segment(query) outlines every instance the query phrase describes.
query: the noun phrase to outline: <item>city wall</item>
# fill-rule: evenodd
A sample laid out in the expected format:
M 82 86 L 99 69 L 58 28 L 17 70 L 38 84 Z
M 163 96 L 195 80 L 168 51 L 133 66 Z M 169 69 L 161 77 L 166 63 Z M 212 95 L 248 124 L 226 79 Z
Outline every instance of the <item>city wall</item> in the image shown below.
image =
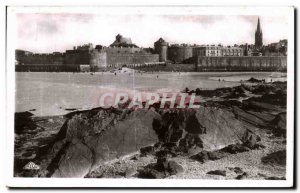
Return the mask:
M 55 64 L 59 65 L 64 63 L 64 54 L 31 54 L 27 55 L 23 55 L 18 58 L 18 61 L 22 62 L 20 63 L 23 64 L 34 64 L 38 65 L 43 64 Z
M 115 53 L 109 52 L 109 53 L 97 50 L 86 50 L 82 51 L 74 50 L 68 50 L 65 54 L 57 55 L 49 54 L 45 54 L 37 55 L 39 54 L 29 55 L 25 55 L 19 58 L 20 63 L 16 69 L 18 71 L 64 71 L 69 69 L 72 71 L 80 70 L 79 65 L 90 65 L 91 69 L 102 69 L 108 67 L 120 67 L 124 65 L 133 67 L 137 66 L 148 65 L 144 63 L 150 63 L 154 65 L 155 63 L 159 62 L 159 54 L 141 53 Z M 55 65 L 60 66 L 55 68 Z
M 140 53 L 132 54 L 127 54 L 121 53 L 123 54 L 117 54 L 107 53 L 107 59 L 106 57 L 107 67 L 114 66 L 118 65 L 116 66 L 131 64 L 141 64 L 155 62 L 159 62 L 159 55 L 157 54 L 138 54 Z
M 34 64 L 30 64 L 26 65 L 16 65 L 15 67 L 15 71 L 18 72 L 79 72 L 80 70 L 80 66 L 76 65 L 78 66 L 57 65 L 51 64 L 38 65 Z
M 196 70 L 199 71 L 286 71 L 287 67 L 287 57 L 285 56 L 235 56 L 213 57 L 207 57 L 199 56 L 198 58 L 197 56 Z

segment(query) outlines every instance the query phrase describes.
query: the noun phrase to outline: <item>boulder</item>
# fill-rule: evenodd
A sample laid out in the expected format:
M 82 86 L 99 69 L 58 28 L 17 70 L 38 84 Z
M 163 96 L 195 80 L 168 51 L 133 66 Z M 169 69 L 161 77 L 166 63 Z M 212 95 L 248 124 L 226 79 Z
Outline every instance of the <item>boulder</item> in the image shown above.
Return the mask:
M 152 146 L 146 146 L 148 147 L 144 147 L 140 148 L 140 152 L 143 156 L 144 155 L 150 154 L 154 152 L 154 147 Z
M 286 180 L 286 178 L 284 177 L 279 177 L 273 176 L 271 177 L 266 177 L 265 180 Z
M 157 159 L 157 163 L 153 163 L 149 164 L 143 168 L 137 171 L 139 172 L 138 177 L 141 178 L 160 179 L 166 178 L 167 177 L 173 175 L 179 174 L 184 172 L 184 168 L 181 165 L 174 161 L 173 160 L 169 161 L 165 158 L 163 157 L 161 157 Z
M 236 178 L 237 180 L 241 180 L 246 179 L 246 178 L 248 175 L 245 171 L 244 173 L 237 176 Z
M 137 172 L 136 168 L 130 167 L 132 168 L 127 168 L 125 172 L 125 177 L 127 178 L 132 176 L 136 174 Z
M 203 151 L 199 153 L 190 157 L 191 159 L 196 160 L 199 162 L 204 163 L 209 160 L 209 156 L 207 151 Z
M 16 112 L 14 117 L 14 121 L 15 125 L 14 126 L 15 134 L 20 134 L 26 131 L 35 130 L 37 126 L 36 125 L 34 121 L 32 119 L 33 114 L 30 112 L 27 111 L 23 112 Z
M 207 172 L 207 174 L 214 175 L 226 176 L 226 171 L 224 170 L 215 170 Z
M 262 157 L 261 161 L 262 161 L 263 164 L 278 165 L 282 166 L 286 166 L 286 150 L 280 150 L 282 151 L 277 151 L 269 154 L 266 156 Z
M 220 151 L 225 152 L 227 152 L 231 154 L 235 154 L 245 152 L 251 150 L 248 147 L 244 146 L 241 144 L 234 144 L 230 145 L 226 147 L 221 149 Z
M 272 129 L 273 133 L 277 136 L 282 136 L 286 137 L 286 112 L 282 112 L 284 113 L 280 113 L 270 122 L 270 126 Z
M 66 115 L 67 119 L 57 136 L 57 141 L 53 144 L 61 144 L 52 147 L 56 150 L 45 159 L 50 160 L 48 176 L 59 176 L 63 177 L 80 176 L 84 176 L 90 171 L 100 166 L 103 162 L 119 158 L 126 155 L 140 150 L 142 154 L 155 153 L 163 150 L 167 159 L 169 154 L 174 157 L 181 153 L 186 153 L 190 155 L 194 155 L 203 151 L 208 151 L 207 155 L 199 155 L 201 162 L 206 160 L 206 156 L 211 160 L 221 159 L 227 153 L 235 153 L 250 150 L 243 146 L 234 145 L 218 152 L 214 151 L 233 144 L 243 143 L 253 146 L 258 140 L 254 133 L 251 133 L 249 129 L 244 127 L 242 122 L 236 119 L 234 114 L 228 109 L 200 106 L 200 109 L 161 110 L 152 108 L 147 110 L 141 109 L 126 111 L 124 117 L 124 111 L 119 109 L 103 109 L 99 108 L 90 110 L 73 112 Z M 146 167 L 144 174 L 149 176 L 160 178 L 169 174 L 167 162 L 163 157 L 158 156 L 158 162 L 155 167 L 162 167 L 165 173 L 154 172 L 152 167 Z M 175 173 L 177 165 L 172 163 L 171 174 Z M 73 148 L 79 146 L 80 151 L 75 152 Z M 77 162 L 82 162 L 79 167 L 74 167 L 80 164 Z M 74 160 L 67 157 L 74 156 Z
M 120 119 L 121 112 L 111 109 L 99 109 L 95 110 L 78 112 L 73 112 L 72 114 L 68 114 L 69 119 L 67 120 L 58 136 L 58 140 L 55 144 L 64 139 L 68 143 L 64 147 L 64 151 L 56 150 L 61 152 L 49 164 L 53 166 L 49 176 L 72 177 L 83 177 L 90 171 L 102 164 L 103 162 L 115 159 L 128 154 L 138 151 L 140 148 L 151 145 L 158 142 L 158 138 L 152 127 L 152 122 L 154 118 L 159 119 L 160 115 L 154 111 L 150 110 L 146 111 L 141 110 L 137 110 L 130 113 L 124 118 Z M 75 147 L 79 147 L 79 151 L 75 152 Z M 54 164 L 52 163 L 59 161 L 58 163 Z M 76 166 L 81 163 L 79 167 Z M 70 155 L 72 159 L 69 159 Z
M 205 163 L 205 162 L 210 160 L 213 161 L 220 159 L 228 155 L 228 153 L 223 151 L 217 150 L 215 151 L 203 151 L 197 154 L 190 157 L 192 159 L 200 162 L 201 163 Z
M 205 129 L 206 127 L 206 132 L 200 135 L 199 136 L 203 144 L 203 149 L 208 151 L 220 149 L 229 145 L 239 143 L 243 143 L 242 136 L 249 132 L 242 122 L 238 120 L 232 112 L 225 109 L 210 107 L 200 107 L 198 111 L 196 112 L 196 116 L 199 122 Z
M 176 174 L 183 173 L 184 171 L 183 167 L 181 165 L 174 161 L 169 161 L 168 164 L 168 171 L 170 175 L 174 175 Z
M 239 167 L 235 167 L 233 168 L 229 168 L 229 170 L 231 170 L 235 172 L 236 174 L 240 174 L 244 173 L 243 170 Z
M 138 170 L 139 174 L 138 172 L 138 176 L 139 178 L 154 179 L 162 179 L 166 177 L 166 173 L 164 171 L 160 170 L 157 169 L 157 167 L 156 163 L 152 163 L 154 164 L 150 164 L 146 166 L 142 169 Z
M 59 161 L 59 163 L 58 167 L 53 174 L 52 177 L 84 177 L 89 171 L 92 165 L 93 161 L 92 156 L 93 158 L 93 155 L 90 149 L 85 145 L 80 142 L 79 142 L 75 144 L 71 144 L 66 150 L 66 154 L 63 155 Z

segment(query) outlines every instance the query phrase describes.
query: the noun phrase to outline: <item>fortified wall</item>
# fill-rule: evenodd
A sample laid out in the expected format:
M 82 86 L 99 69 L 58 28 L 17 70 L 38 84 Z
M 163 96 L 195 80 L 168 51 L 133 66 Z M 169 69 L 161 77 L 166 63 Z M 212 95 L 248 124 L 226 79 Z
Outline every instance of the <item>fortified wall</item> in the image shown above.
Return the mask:
M 50 54 L 27 54 L 21 55 L 17 58 L 16 59 L 22 64 L 29 64 L 42 65 L 49 64 L 56 65 L 60 65 L 64 63 L 64 57 L 65 57 L 63 53 L 56 54 L 52 54 L 52 53 Z
M 116 65 L 121 66 L 119 65 L 134 64 L 141 64 L 153 62 L 159 62 L 159 55 L 157 54 L 137 53 L 133 54 L 134 53 L 129 53 L 127 54 L 123 53 L 119 54 L 111 53 L 107 53 L 107 66 Z
M 233 56 L 211 57 L 207 57 L 199 56 L 198 58 L 197 56 L 197 61 L 196 68 L 197 66 L 197 71 L 286 71 L 287 69 L 287 57 L 285 56 Z
M 137 66 L 160 65 L 159 58 L 159 54 L 153 54 L 145 49 L 139 47 L 132 43 L 130 38 L 125 38 L 118 34 L 115 41 L 108 47 L 98 45 L 94 48 L 92 44 L 85 44 L 81 46 L 74 46 L 72 50 L 68 50 L 64 53 L 59 53 L 55 52 L 50 54 L 34 54 L 21 50 L 16 50 L 16 71 L 63 71 L 67 70 L 76 71 L 80 71 L 84 67 L 89 66 L 90 70 L 100 70 L 107 67 L 120 67 L 124 65 L 129 66 Z M 59 64 L 59 67 L 55 66 Z
M 170 46 L 168 49 L 168 59 L 176 63 L 184 63 L 189 60 L 193 57 L 193 48 L 189 46 Z
M 94 66 L 101 67 L 105 67 L 106 63 L 106 53 L 98 50 L 87 50 L 83 51 L 73 50 L 67 50 L 66 52 L 65 61 L 64 65 L 65 64 L 69 66 L 78 65 L 91 65 L 91 67 L 96 67 Z

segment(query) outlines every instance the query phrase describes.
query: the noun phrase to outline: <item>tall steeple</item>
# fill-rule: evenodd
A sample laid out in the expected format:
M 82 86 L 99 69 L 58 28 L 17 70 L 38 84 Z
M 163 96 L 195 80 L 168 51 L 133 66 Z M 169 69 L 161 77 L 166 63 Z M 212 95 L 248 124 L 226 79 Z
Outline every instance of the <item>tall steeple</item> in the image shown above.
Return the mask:
M 261 32 L 260 23 L 260 18 L 258 17 L 257 27 L 257 31 L 260 32 Z
M 262 30 L 260 24 L 260 19 L 258 16 L 257 28 L 255 34 L 255 47 L 259 49 L 260 48 L 263 46 L 263 35 Z

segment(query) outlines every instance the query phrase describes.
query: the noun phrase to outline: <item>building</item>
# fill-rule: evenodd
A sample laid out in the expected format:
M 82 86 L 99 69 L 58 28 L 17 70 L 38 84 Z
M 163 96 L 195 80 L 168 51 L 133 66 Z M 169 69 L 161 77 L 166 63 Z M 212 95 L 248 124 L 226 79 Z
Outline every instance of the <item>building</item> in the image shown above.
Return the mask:
M 256 49 L 261 49 L 263 45 L 263 35 L 260 23 L 260 19 L 258 17 L 257 28 L 255 34 L 255 45 Z
M 195 52 L 194 50 L 194 55 L 199 56 L 222 56 L 222 51 L 223 47 L 218 45 L 219 46 L 211 45 L 203 45 L 205 46 L 201 46 L 194 48 Z
M 164 62 L 167 61 L 168 57 L 167 53 L 168 49 L 169 43 L 164 40 L 165 39 L 159 38 L 159 40 L 154 43 L 154 52 L 157 54 L 159 54 L 159 60 L 160 62 Z
M 168 60 L 173 61 L 175 63 L 190 63 L 191 59 L 192 61 L 193 53 L 193 47 L 189 45 L 185 44 L 181 44 L 181 45 L 176 44 L 168 47 Z
M 236 46 L 228 46 L 226 47 L 222 47 L 222 56 L 243 56 L 244 54 L 243 48 Z
M 280 40 L 279 42 L 272 43 L 268 45 L 263 47 L 262 50 L 264 56 L 286 56 L 287 54 L 287 41 L 285 38 L 284 40 Z
M 137 47 L 136 45 L 132 43 L 131 38 L 127 38 L 122 36 L 123 35 L 118 34 L 116 37 L 116 40 L 109 46 L 112 47 Z
M 243 48 L 235 46 L 229 46 L 225 47 L 221 45 L 216 45 L 218 46 L 212 45 L 204 45 L 206 46 L 201 46 L 194 48 L 194 55 L 197 56 L 215 57 L 228 56 L 243 56 L 244 54 Z

